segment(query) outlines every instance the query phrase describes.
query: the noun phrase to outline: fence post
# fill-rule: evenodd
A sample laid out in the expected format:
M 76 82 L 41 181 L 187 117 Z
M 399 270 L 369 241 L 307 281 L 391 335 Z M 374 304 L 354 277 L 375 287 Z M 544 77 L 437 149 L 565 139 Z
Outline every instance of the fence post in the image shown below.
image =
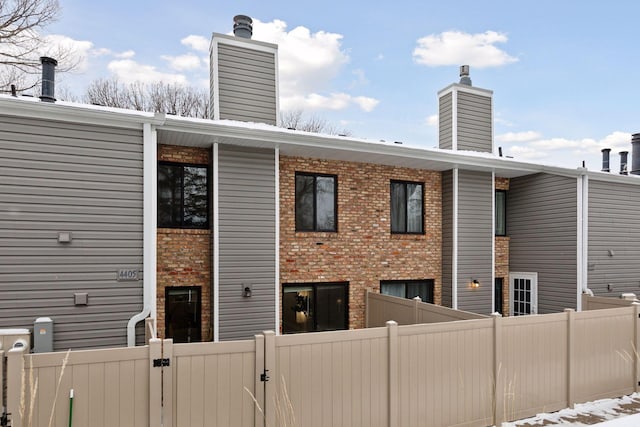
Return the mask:
M 399 364 L 398 357 L 398 324 L 394 321 L 387 321 L 386 324 L 388 331 L 388 380 L 389 388 L 388 392 L 389 404 L 389 427 L 394 427 L 398 425 L 398 416 L 399 412 L 398 407 L 399 384 L 398 371 Z
M 631 304 L 634 308 L 634 344 L 633 348 L 634 366 L 634 384 L 635 392 L 640 391 L 640 352 L 639 348 L 640 342 L 640 329 L 639 325 L 640 319 L 640 302 L 635 302 Z
M 260 376 L 265 370 L 265 336 L 260 334 L 255 336 L 255 371 L 256 373 L 253 393 L 257 403 L 253 406 L 255 407 L 254 414 L 254 427 L 264 427 L 265 413 L 264 415 L 265 405 L 265 390 Z
M 4 380 L 3 376 L 4 368 L 4 351 L 0 349 L 0 406 L 3 406 L 4 402 Z M 2 415 L 1 413 L 0 416 Z
M 264 383 L 264 401 L 265 423 L 268 426 L 276 426 L 276 404 L 277 382 L 280 381 L 276 367 L 276 350 L 275 341 L 276 337 L 274 331 L 263 331 L 264 339 L 264 367 L 265 371 L 257 373 L 259 375 L 265 373 L 269 378 Z
M 6 412 L 11 415 L 9 417 L 12 427 L 22 427 L 22 418 L 20 412 L 20 406 L 21 398 L 26 391 L 22 388 L 26 386 L 23 381 L 24 363 L 24 356 L 26 349 L 23 347 L 19 348 L 14 348 L 8 351 L 7 356 L 7 407 Z
M 173 374 L 177 368 L 177 364 L 176 360 L 173 356 L 173 339 L 164 339 L 162 342 L 162 358 L 169 361 L 169 366 L 163 368 L 162 371 L 163 394 L 162 398 L 163 410 L 163 427 L 173 427 L 173 415 L 174 409 L 173 405 L 174 401 L 173 396 Z
M 506 389 L 505 376 L 503 372 L 502 359 L 502 315 L 499 313 L 493 313 L 492 315 L 494 319 L 493 323 L 494 329 L 494 375 L 493 418 L 493 422 L 495 426 L 500 426 L 504 420 L 505 410 L 505 397 Z
M 575 363 L 574 364 L 575 348 L 575 309 L 564 309 L 565 313 L 567 313 L 567 407 L 574 407 L 574 376 L 573 371 Z
M 414 319 L 413 324 L 418 324 L 419 322 L 419 306 L 422 301 L 422 299 L 418 296 L 417 296 L 413 298 L 414 304 Z
M 162 425 L 162 375 L 161 368 L 154 366 L 154 360 L 162 359 L 162 339 L 153 338 L 149 340 L 149 424 L 151 426 L 158 426 Z
M 368 289 L 365 294 L 365 328 L 370 328 L 369 319 L 370 303 L 369 299 L 369 295 L 370 291 Z

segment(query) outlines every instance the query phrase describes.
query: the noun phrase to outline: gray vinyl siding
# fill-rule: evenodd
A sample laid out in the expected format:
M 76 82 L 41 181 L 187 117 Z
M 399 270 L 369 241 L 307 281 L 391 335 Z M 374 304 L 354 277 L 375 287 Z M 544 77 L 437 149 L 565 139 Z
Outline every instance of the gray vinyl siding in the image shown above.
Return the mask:
M 457 149 L 484 152 L 492 152 L 492 120 L 491 97 L 468 93 L 462 91 L 458 91 L 457 96 Z
M 34 319 L 45 316 L 54 320 L 54 350 L 126 345 L 126 329 L 128 320 L 143 308 L 143 281 L 117 282 L 118 269 L 135 269 L 141 272 L 143 264 L 143 153 L 142 131 L 2 116 L 0 120 L 0 252 L 0 328 L 32 328 Z M 88 306 L 74 306 L 74 293 L 88 293 Z M 58 232 L 72 232 L 72 243 L 57 243 Z
M 452 307 L 452 267 L 453 245 L 453 171 L 446 171 L 442 173 L 442 305 L 448 307 Z
M 452 149 L 452 93 L 449 93 L 439 98 L 439 148 L 444 149 Z
M 460 170 L 458 180 L 458 309 L 484 314 L 490 314 L 492 309 L 493 269 L 492 249 L 494 236 L 493 231 L 493 185 L 491 173 Z M 480 281 L 480 287 L 476 289 L 469 289 L 469 282 L 473 279 Z
M 275 234 L 276 230 L 275 217 L 276 212 L 275 193 L 275 154 L 273 150 L 253 151 L 220 145 L 218 161 L 219 224 L 219 335 L 221 340 L 246 339 L 263 330 L 274 330 L 275 324 L 276 251 Z M 243 285 L 251 285 L 253 293 L 250 298 L 242 297 L 241 292 Z
M 588 216 L 588 286 L 596 295 L 618 297 L 622 293 L 630 291 L 640 296 L 640 186 L 598 181 L 591 179 L 588 185 L 589 190 L 588 201 L 589 205 Z M 612 290 L 608 292 L 607 285 L 612 284 Z M 611 256 L 608 251 L 613 251 Z
M 576 308 L 577 276 L 577 179 L 547 174 L 536 174 L 512 179 L 507 197 L 507 234 L 510 238 L 510 272 L 538 272 L 538 314 L 559 312 L 567 308 Z
M 276 66 L 274 53 L 265 52 L 242 47 L 219 43 L 217 59 L 220 119 L 225 119 L 254 122 L 260 122 L 275 125 L 277 121 L 276 98 Z M 212 99 L 212 107 L 216 105 Z

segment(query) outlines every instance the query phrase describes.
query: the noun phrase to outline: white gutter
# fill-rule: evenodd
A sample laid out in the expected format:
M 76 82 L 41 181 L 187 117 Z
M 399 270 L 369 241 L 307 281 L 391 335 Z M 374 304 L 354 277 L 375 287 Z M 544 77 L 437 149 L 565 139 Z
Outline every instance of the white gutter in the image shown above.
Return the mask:
M 135 328 L 137 323 L 142 321 L 150 315 L 154 320 L 154 330 L 157 330 L 156 319 L 156 243 L 157 237 L 156 233 L 157 219 L 157 132 L 151 123 L 143 123 L 143 251 L 143 310 L 129 319 L 127 326 L 127 346 L 132 347 L 136 345 Z
M 458 168 L 453 168 L 453 222 L 452 231 L 453 235 L 452 250 L 452 308 L 457 310 L 458 306 L 458 252 L 458 178 Z
M 218 170 L 219 166 L 219 143 L 213 143 L 213 189 L 212 187 L 213 194 L 213 299 L 212 303 L 213 309 L 213 332 L 214 342 L 219 342 L 219 174 Z
M 275 172 L 275 329 L 276 335 L 280 335 L 280 274 L 279 270 L 280 264 L 280 193 L 279 187 L 280 183 L 279 174 L 280 173 L 279 166 L 280 152 L 279 148 L 276 148 L 275 153 L 275 166 L 274 164 Z

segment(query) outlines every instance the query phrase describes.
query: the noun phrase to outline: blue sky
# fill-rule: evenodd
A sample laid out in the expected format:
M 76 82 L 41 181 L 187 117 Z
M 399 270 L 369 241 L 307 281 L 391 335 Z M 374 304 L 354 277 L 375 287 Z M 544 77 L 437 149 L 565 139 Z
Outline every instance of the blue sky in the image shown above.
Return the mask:
M 640 90 L 635 78 L 640 66 L 634 17 L 640 16 L 640 1 L 517 1 L 393 2 L 335 1 L 309 2 L 282 0 L 269 1 L 197 1 L 181 2 L 61 0 L 61 18 L 46 31 L 75 46 L 83 58 L 79 71 L 63 77 L 58 86 L 82 95 L 87 83 L 95 78 L 117 76 L 121 81 L 162 79 L 203 87 L 208 83 L 207 44 L 212 32 L 230 33 L 234 14 L 246 14 L 255 19 L 254 39 L 280 43 L 281 104 L 288 108 L 301 108 L 350 131 L 353 136 L 434 147 L 437 143 L 437 91 L 458 80 L 458 65 L 470 63 L 473 86 L 494 90 L 495 140 L 505 153 L 519 159 L 575 168 L 585 159 L 589 169 L 600 169 L 600 148 L 611 147 L 614 153 L 629 148 L 630 133 L 639 132 Z M 612 156 L 612 168 L 618 168 L 618 154 Z

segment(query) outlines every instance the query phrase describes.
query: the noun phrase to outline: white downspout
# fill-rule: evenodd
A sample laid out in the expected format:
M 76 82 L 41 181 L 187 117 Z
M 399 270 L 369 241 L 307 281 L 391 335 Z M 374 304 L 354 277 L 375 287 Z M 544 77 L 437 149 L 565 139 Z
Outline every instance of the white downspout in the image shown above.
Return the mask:
M 213 337 L 215 342 L 219 342 L 219 300 L 220 296 L 219 287 L 219 170 L 219 143 L 213 143 L 213 201 L 213 305 L 213 326 L 214 330 Z
M 588 195 L 588 176 L 585 169 L 578 179 L 578 201 L 577 205 L 578 211 L 578 228 L 577 255 L 578 259 L 577 266 L 577 276 L 578 280 L 577 293 L 577 301 L 576 305 L 577 311 L 582 311 L 582 293 L 593 296 L 593 292 L 588 287 Z
M 275 150 L 275 163 L 274 167 L 275 171 L 275 329 L 276 335 L 280 335 L 280 274 L 279 270 L 280 266 L 280 188 L 279 190 L 280 180 L 279 176 L 280 172 L 279 166 L 280 154 L 280 150 L 278 146 Z
M 129 319 L 127 326 L 127 345 L 131 347 L 135 346 L 135 325 L 150 315 L 154 320 L 154 331 L 157 327 L 156 322 L 156 252 L 157 200 L 157 133 L 150 123 L 143 123 L 143 130 L 143 307 L 142 311 Z
M 458 183 L 459 175 L 458 177 L 459 169 L 454 167 L 453 172 L 453 223 L 452 232 L 453 234 L 452 251 L 452 309 L 458 309 Z

